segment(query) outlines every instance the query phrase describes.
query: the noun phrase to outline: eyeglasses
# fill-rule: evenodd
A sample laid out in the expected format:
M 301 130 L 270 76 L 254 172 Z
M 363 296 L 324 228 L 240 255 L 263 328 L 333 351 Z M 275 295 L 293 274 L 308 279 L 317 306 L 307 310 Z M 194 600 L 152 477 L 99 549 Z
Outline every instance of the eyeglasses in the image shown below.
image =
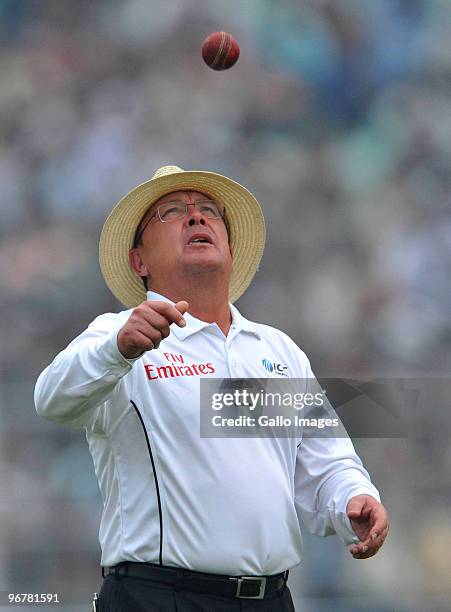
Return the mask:
M 180 201 L 176 201 L 168 202 L 157 207 L 156 209 L 144 224 L 142 228 L 137 230 L 134 242 L 134 248 L 138 245 L 147 227 L 154 219 L 158 219 L 162 223 L 171 222 L 185 217 L 188 212 L 188 206 L 194 206 L 205 218 L 212 219 L 219 219 L 224 218 L 225 212 L 225 207 L 218 206 L 214 201 L 208 200 L 200 200 L 192 203 L 187 203 Z

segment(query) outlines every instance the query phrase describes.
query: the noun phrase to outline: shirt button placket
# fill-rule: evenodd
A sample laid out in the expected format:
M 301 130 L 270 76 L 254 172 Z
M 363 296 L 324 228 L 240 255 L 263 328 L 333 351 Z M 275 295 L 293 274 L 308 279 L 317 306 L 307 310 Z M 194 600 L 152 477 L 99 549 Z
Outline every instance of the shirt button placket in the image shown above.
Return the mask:
M 238 361 L 233 350 L 230 348 L 230 344 L 229 343 L 228 347 L 226 343 L 225 348 L 227 361 L 230 373 L 232 378 L 236 377 L 236 370 L 238 363 Z

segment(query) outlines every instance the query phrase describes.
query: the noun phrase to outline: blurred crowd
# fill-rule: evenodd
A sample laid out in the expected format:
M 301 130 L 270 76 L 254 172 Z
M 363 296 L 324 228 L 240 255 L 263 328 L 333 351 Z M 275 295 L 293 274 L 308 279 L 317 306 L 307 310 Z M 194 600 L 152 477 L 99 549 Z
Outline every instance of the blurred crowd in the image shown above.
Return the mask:
M 77 433 L 39 421 L 33 412 L 32 393 L 35 378 L 51 359 L 99 313 L 122 309 L 102 282 L 97 259 L 98 234 L 110 209 L 125 193 L 166 164 L 221 172 L 247 186 L 261 202 L 267 222 L 268 245 L 254 284 L 237 303 L 245 316 L 284 329 L 307 353 L 317 374 L 351 376 L 448 376 L 451 362 L 451 8 L 447 0 L 139 0 L 1 0 L 0 13 L 0 297 L 2 350 L 0 354 L 0 471 L 7 494 L 0 501 L 0 590 L 23 583 L 26 574 L 30 591 L 52 585 L 52 576 L 79 595 L 81 582 L 97 572 L 96 534 L 101 506 L 88 452 Z M 390 586 L 383 596 L 387 611 L 400 593 L 394 568 L 403 563 L 406 589 L 417 587 L 433 595 L 450 588 L 429 542 L 439 540 L 426 518 L 426 500 L 416 505 L 426 490 L 439 523 L 451 496 L 445 476 L 451 465 L 449 446 L 438 442 L 433 449 L 424 441 L 380 440 L 362 447 L 370 472 L 380 475 L 376 483 L 389 497 L 401 524 L 421 526 L 410 548 L 395 531 L 391 550 L 379 564 L 380 582 Z M 352 577 L 356 561 L 338 576 L 337 569 L 346 552 L 338 543 L 312 544 L 308 538 L 305 574 L 299 577 L 299 592 L 314 598 L 360 592 Z M 200 43 L 209 32 L 222 29 L 232 32 L 242 47 L 236 67 L 225 73 L 211 72 L 200 59 Z M 380 587 L 367 567 L 358 570 L 366 589 L 376 597 Z M 401 495 L 398 482 L 391 480 L 395 465 L 408 491 Z

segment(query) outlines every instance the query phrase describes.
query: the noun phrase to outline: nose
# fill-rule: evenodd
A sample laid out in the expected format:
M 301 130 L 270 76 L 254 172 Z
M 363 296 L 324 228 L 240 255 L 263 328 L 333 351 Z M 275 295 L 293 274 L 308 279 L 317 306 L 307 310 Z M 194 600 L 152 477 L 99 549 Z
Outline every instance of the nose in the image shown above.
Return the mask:
M 187 222 L 188 225 L 191 226 L 198 224 L 202 225 L 206 225 L 205 217 L 203 215 L 198 209 L 195 205 L 195 203 L 188 203 Z

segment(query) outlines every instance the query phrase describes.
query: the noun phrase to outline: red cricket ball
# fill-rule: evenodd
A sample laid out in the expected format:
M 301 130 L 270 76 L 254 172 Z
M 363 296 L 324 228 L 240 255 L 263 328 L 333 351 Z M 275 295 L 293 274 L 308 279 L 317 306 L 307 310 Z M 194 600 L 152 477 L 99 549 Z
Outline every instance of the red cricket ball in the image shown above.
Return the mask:
M 229 33 L 221 31 L 212 33 L 206 37 L 202 44 L 202 56 L 207 65 L 214 70 L 223 70 L 228 69 L 234 65 L 238 59 L 240 52 L 240 48 L 235 38 Z

